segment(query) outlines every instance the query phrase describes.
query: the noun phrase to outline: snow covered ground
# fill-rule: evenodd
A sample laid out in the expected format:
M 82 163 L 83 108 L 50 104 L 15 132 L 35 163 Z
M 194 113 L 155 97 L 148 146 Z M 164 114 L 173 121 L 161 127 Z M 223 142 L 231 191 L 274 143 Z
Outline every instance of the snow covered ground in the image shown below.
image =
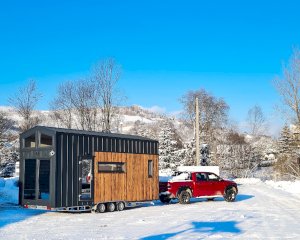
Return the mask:
M 208 201 L 195 199 L 190 205 L 181 205 L 174 202 L 168 205 L 163 205 L 156 201 L 153 206 L 149 204 L 144 207 L 129 209 L 122 212 L 118 212 L 99 214 L 70 214 L 23 209 L 16 207 L 5 205 L 0 206 L 0 239 L 127 239 L 226 239 L 300 239 L 300 230 L 299 226 L 300 218 L 300 194 L 293 194 L 258 180 L 239 180 L 239 194 L 236 202 L 229 203 L 220 198 L 214 201 Z

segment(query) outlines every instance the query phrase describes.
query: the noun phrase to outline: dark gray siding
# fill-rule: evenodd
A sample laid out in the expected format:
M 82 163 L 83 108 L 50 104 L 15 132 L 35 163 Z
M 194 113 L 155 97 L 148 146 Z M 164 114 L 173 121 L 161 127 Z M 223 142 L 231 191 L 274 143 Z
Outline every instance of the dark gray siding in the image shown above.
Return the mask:
M 61 132 L 56 132 L 56 156 L 57 160 L 56 167 L 56 197 L 55 202 L 56 207 L 60 207 L 79 206 L 93 203 L 85 201 L 83 202 L 79 201 L 78 190 L 79 178 L 78 173 L 79 161 L 82 157 L 93 156 L 95 152 L 112 152 L 123 153 L 146 154 L 158 154 L 158 142 L 149 140 L 139 139 L 122 138 L 103 136 Z

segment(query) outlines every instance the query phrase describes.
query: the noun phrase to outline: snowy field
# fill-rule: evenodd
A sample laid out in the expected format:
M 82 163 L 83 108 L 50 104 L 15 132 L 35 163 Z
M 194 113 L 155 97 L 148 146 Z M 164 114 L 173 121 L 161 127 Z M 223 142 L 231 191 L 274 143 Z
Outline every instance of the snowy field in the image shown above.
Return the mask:
M 264 183 L 259 180 L 246 180 L 240 179 L 239 194 L 236 202 L 228 203 L 220 199 L 210 202 L 203 200 L 195 200 L 189 205 L 182 205 L 174 203 L 165 206 L 156 201 L 154 206 L 148 205 L 138 208 L 118 212 L 99 214 L 69 214 L 23 209 L 9 205 L 3 201 L 0 205 L 0 239 L 128 239 L 300 239 L 300 216 L 299 212 L 300 206 L 300 195 L 290 193 L 284 190 L 283 184 Z

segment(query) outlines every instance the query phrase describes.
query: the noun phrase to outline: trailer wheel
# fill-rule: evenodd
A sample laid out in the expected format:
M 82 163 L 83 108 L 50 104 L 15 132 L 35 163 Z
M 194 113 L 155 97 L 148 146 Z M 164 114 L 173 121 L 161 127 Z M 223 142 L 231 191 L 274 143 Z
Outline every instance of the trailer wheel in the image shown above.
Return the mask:
M 118 211 L 122 211 L 125 209 L 125 205 L 124 202 L 118 202 L 117 205 L 117 209 Z
M 107 210 L 108 212 L 112 212 L 115 211 L 116 207 L 115 203 L 109 202 L 111 203 L 107 203 Z
M 100 213 L 104 213 L 106 209 L 106 208 L 105 204 L 101 203 L 100 202 L 97 206 L 97 212 Z

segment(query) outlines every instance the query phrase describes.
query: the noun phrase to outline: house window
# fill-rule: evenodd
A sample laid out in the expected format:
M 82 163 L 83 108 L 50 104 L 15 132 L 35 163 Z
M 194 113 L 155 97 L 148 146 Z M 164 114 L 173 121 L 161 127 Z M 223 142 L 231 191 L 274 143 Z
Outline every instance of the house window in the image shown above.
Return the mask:
M 126 171 L 126 167 L 125 163 L 119 162 L 98 162 L 98 172 L 101 173 L 125 173 Z
M 148 177 L 151 178 L 153 177 L 153 160 L 148 160 Z
M 35 134 L 33 134 L 31 135 L 26 138 L 25 137 L 24 145 L 25 143 L 25 148 L 32 148 L 36 147 L 36 141 Z
M 39 147 L 47 147 L 52 146 L 53 143 L 52 136 L 47 135 L 43 134 L 41 134 L 40 144 Z

